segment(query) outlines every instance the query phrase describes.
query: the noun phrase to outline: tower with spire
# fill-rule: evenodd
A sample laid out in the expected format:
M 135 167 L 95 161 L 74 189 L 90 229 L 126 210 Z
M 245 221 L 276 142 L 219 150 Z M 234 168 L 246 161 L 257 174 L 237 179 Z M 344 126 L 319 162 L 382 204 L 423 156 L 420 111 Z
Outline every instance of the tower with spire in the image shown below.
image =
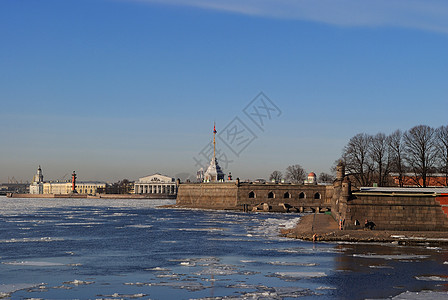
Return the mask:
M 214 123 L 213 136 L 213 156 L 211 160 L 210 164 L 206 171 L 204 175 L 204 180 L 207 182 L 215 182 L 224 181 L 224 177 L 225 175 L 218 163 L 216 156 L 216 141 L 215 137 L 217 132 L 215 124 Z
M 33 182 L 39 183 L 43 183 L 43 175 L 42 170 L 40 164 L 37 171 L 38 172 L 34 175 L 33 180 Z
M 30 194 L 43 194 L 43 186 L 44 180 L 42 170 L 40 164 L 37 171 L 37 172 L 33 177 L 33 181 L 30 185 Z

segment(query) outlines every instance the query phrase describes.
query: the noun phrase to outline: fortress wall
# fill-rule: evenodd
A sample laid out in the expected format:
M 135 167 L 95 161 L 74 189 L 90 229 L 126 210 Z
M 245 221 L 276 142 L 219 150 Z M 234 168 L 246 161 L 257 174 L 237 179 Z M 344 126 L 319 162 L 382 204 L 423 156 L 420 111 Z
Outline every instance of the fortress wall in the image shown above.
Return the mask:
M 345 226 L 348 229 L 358 229 L 364 226 L 365 219 L 372 221 L 376 224 L 375 229 L 384 230 L 448 230 L 448 217 L 444 212 L 440 203 L 435 196 L 427 195 L 392 195 L 382 194 L 374 195 L 370 194 L 354 193 L 352 199 L 347 202 L 347 208 Z M 361 226 L 354 226 L 355 220 L 359 220 Z
M 270 206 L 270 210 L 277 211 L 285 211 L 284 204 L 291 207 L 322 208 L 331 207 L 332 186 L 316 185 L 283 184 L 267 183 L 237 183 L 230 182 L 226 183 L 184 183 L 179 185 L 176 205 L 190 207 L 205 208 L 250 210 L 260 204 L 265 203 Z M 250 197 L 250 192 L 254 192 L 254 198 Z M 269 197 L 269 193 L 272 193 L 272 198 Z M 299 195 L 303 192 L 303 198 Z M 319 200 L 314 198 L 319 196 Z
M 286 204 L 292 207 L 329 207 L 331 198 L 327 196 L 331 194 L 332 186 L 316 185 L 286 184 L 264 183 L 241 183 L 238 190 L 238 204 L 240 207 L 244 204 L 248 205 L 249 210 L 262 203 L 266 203 L 271 206 L 271 210 L 284 210 L 282 204 Z M 271 192 L 272 198 L 268 197 Z M 302 197 L 299 195 L 303 193 Z
M 237 209 L 237 192 L 238 186 L 234 183 L 183 183 L 178 186 L 178 191 L 176 204 L 180 206 L 199 208 L 228 209 Z

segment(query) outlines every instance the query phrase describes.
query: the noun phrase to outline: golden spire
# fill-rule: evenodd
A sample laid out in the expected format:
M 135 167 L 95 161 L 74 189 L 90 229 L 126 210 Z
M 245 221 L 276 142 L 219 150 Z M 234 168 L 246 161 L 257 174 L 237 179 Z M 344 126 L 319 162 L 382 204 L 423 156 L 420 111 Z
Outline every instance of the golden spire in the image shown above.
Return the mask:
M 217 132 L 216 130 L 215 121 L 214 123 L 213 138 L 214 153 L 213 157 L 215 160 L 216 148 L 215 136 Z

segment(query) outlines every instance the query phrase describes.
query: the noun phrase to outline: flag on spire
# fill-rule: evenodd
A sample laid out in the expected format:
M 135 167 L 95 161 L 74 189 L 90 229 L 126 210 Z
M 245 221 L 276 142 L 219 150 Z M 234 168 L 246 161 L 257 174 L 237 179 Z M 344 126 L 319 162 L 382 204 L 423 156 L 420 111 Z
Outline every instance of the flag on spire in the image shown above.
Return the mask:
M 215 125 L 215 122 L 214 124 L 214 128 L 213 133 L 216 134 L 217 133 Z

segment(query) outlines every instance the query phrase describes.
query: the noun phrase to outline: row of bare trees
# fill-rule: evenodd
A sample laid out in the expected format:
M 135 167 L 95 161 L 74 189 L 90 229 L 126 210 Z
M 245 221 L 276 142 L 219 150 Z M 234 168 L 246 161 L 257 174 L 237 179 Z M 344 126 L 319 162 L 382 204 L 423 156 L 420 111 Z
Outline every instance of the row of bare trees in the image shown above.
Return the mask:
M 303 183 L 307 176 L 307 174 L 300 164 L 296 164 L 294 165 L 288 166 L 286 169 L 285 177 L 283 177 L 283 173 L 282 172 L 277 170 L 272 172 L 269 178 L 270 181 L 280 182 L 284 179 L 286 182 L 297 183 Z M 321 173 L 319 176 L 318 181 L 321 182 L 332 182 L 334 178 L 333 177 L 332 175 L 325 173 Z
M 372 135 L 362 133 L 358 134 L 351 138 L 347 145 L 343 148 L 342 160 L 345 162 L 346 170 L 354 179 L 357 186 L 371 186 L 374 182 L 381 186 L 389 186 L 390 173 L 396 173 L 399 181 L 399 185 L 403 186 L 405 173 L 412 173 L 415 185 L 419 186 L 426 187 L 428 183 L 428 175 L 435 173 L 443 173 L 445 178 L 444 184 L 448 187 L 448 126 L 442 126 L 438 128 L 433 128 L 426 125 L 418 125 L 404 132 L 397 130 L 388 136 L 383 133 Z

